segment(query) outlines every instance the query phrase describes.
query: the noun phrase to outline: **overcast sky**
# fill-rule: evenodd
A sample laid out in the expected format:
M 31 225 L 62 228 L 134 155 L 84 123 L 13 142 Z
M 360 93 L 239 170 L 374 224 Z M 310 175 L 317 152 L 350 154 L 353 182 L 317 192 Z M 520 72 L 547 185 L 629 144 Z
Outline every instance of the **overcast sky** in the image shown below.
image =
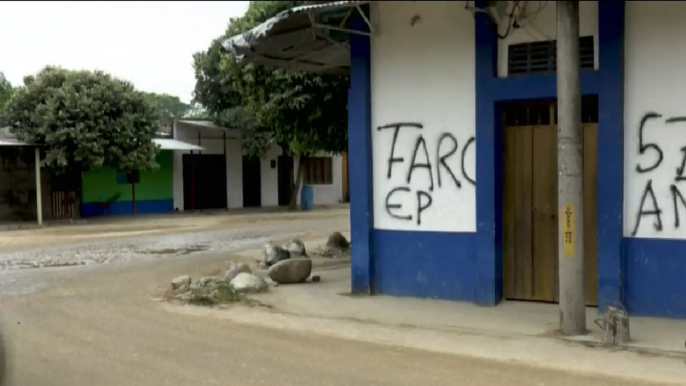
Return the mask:
M 201 1 L 123 2 L 14 2 L 0 1 L 0 69 L 13 85 L 20 85 L 24 76 L 34 74 L 47 65 L 57 65 L 69 69 L 102 70 L 115 76 L 132 82 L 138 90 L 176 95 L 186 102 L 191 101 L 195 80 L 192 65 L 192 53 L 206 49 L 213 39 L 221 35 L 225 30 L 231 17 L 242 16 L 247 9 L 249 1 L 205 2 Z

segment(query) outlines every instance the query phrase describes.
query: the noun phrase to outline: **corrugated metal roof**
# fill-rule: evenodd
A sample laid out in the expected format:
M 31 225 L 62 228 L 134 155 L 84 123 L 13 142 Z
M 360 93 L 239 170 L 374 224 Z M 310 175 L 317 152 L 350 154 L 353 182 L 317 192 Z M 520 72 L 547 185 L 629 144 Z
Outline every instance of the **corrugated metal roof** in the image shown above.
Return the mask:
M 235 55 L 239 61 L 261 65 L 286 68 L 292 70 L 308 71 L 328 73 L 346 73 L 349 71 L 350 57 L 348 41 L 340 41 L 322 36 L 322 32 L 317 28 L 313 28 L 313 20 L 317 19 L 321 13 L 338 9 L 348 8 L 370 3 L 370 1 L 337 1 L 327 3 L 299 6 L 282 12 L 254 28 L 242 34 L 229 38 L 222 43 L 223 47 Z
M 154 144 L 160 145 L 161 150 L 198 150 L 200 151 L 205 150 L 203 147 L 191 144 L 181 141 L 173 139 L 163 138 L 157 138 L 153 139 Z
M 0 146 L 29 146 L 28 144 L 20 141 L 17 138 L 10 130 L 10 127 L 0 127 Z

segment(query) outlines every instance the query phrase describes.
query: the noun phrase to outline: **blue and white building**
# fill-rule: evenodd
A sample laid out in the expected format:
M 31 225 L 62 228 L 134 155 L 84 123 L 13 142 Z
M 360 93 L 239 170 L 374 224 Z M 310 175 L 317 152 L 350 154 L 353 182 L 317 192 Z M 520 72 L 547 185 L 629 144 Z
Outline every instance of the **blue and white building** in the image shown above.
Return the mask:
M 555 64 L 556 2 L 523 1 L 519 2 L 383 2 L 345 1 L 299 7 L 274 18 L 245 35 L 230 39 L 225 45 L 246 61 L 311 71 L 350 73 L 349 122 L 349 158 L 352 246 L 352 287 L 355 292 L 459 300 L 495 307 L 503 299 L 557 301 L 557 233 L 555 112 L 556 84 Z M 633 314 L 686 318 L 686 77 L 682 75 L 686 66 L 686 2 L 642 2 L 600 1 L 580 3 L 581 90 L 583 97 L 582 119 L 584 130 L 584 221 L 588 304 L 622 304 Z

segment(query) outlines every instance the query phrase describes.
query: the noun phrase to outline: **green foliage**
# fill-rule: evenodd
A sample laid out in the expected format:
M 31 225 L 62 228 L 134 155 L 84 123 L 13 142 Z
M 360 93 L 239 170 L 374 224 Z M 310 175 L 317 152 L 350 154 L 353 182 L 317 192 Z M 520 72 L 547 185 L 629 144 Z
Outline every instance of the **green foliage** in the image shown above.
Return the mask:
M 150 103 L 158 107 L 161 112 L 163 124 L 170 124 L 174 118 L 184 118 L 191 110 L 191 105 L 182 102 L 179 97 L 166 94 L 144 93 L 145 96 Z
M 241 65 L 220 47 L 224 39 L 237 35 L 254 27 L 281 12 L 302 3 L 295 1 L 253 1 L 245 15 L 231 22 L 224 36 L 213 41 L 208 50 L 194 55 L 194 66 L 196 74 L 195 100 L 203 105 L 216 123 L 223 126 L 239 129 L 242 133 L 243 145 L 251 155 L 262 156 L 274 142 L 291 154 L 307 156 L 322 151 L 337 153 L 345 151 L 347 147 L 347 98 L 348 80 L 346 76 L 338 76 L 307 73 L 293 73 L 279 69 Z
M 15 89 L 14 94 L 5 107 L 6 122 L 21 140 L 44 147 L 46 154 L 44 160 L 45 166 L 58 173 L 72 171 L 84 171 L 103 166 L 121 170 L 148 169 L 157 167 L 155 159 L 158 149 L 152 141 L 160 126 L 160 112 L 155 106 L 150 104 L 143 93 L 136 91 L 130 83 L 116 79 L 102 72 L 74 71 L 51 67 L 47 67 L 35 76 L 25 78 L 25 85 Z
M 5 104 L 8 102 L 13 92 L 13 88 L 10 82 L 5 78 L 4 73 L 0 72 L 0 112 Z

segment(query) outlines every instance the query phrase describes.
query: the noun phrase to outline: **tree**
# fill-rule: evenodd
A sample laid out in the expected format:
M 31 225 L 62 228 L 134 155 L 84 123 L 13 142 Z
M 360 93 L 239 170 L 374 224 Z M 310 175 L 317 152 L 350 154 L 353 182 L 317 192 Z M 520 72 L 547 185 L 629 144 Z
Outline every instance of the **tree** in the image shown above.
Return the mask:
M 4 75 L 4 73 L 0 72 L 0 112 L 5 104 L 8 102 L 13 92 L 13 87 L 9 81 L 8 81 Z
M 131 83 L 116 79 L 102 72 L 73 71 L 52 67 L 47 67 L 34 77 L 26 77 L 24 86 L 17 88 L 5 108 L 5 118 L 11 129 L 21 140 L 45 148 L 44 166 L 58 174 L 86 171 L 99 167 L 108 167 L 129 172 L 133 197 L 133 210 L 135 214 L 135 185 L 134 176 L 138 170 L 160 167 L 154 160 L 159 149 L 152 141 L 160 126 L 160 111 L 150 103 L 144 94 L 135 90 Z
M 290 1 L 263 1 L 252 2 L 244 17 L 232 20 L 223 36 L 213 41 L 208 50 L 194 55 L 194 66 L 196 74 L 195 100 L 203 105 L 216 123 L 222 126 L 236 128 L 242 132 L 243 146 L 251 156 L 263 156 L 272 144 L 278 144 L 286 155 L 299 156 L 300 166 L 291 197 L 290 207 L 294 210 L 303 172 L 309 157 L 319 152 L 341 153 L 347 149 L 347 99 L 348 81 L 347 76 L 341 76 L 304 73 L 294 73 L 279 69 L 242 65 L 231 55 L 222 49 L 221 42 L 227 38 L 245 32 L 280 12 L 303 3 Z
M 178 97 L 167 94 L 146 93 L 144 94 L 150 103 L 157 106 L 161 112 L 163 123 L 168 125 L 175 119 L 184 118 L 191 110 L 191 105 L 183 102 Z

